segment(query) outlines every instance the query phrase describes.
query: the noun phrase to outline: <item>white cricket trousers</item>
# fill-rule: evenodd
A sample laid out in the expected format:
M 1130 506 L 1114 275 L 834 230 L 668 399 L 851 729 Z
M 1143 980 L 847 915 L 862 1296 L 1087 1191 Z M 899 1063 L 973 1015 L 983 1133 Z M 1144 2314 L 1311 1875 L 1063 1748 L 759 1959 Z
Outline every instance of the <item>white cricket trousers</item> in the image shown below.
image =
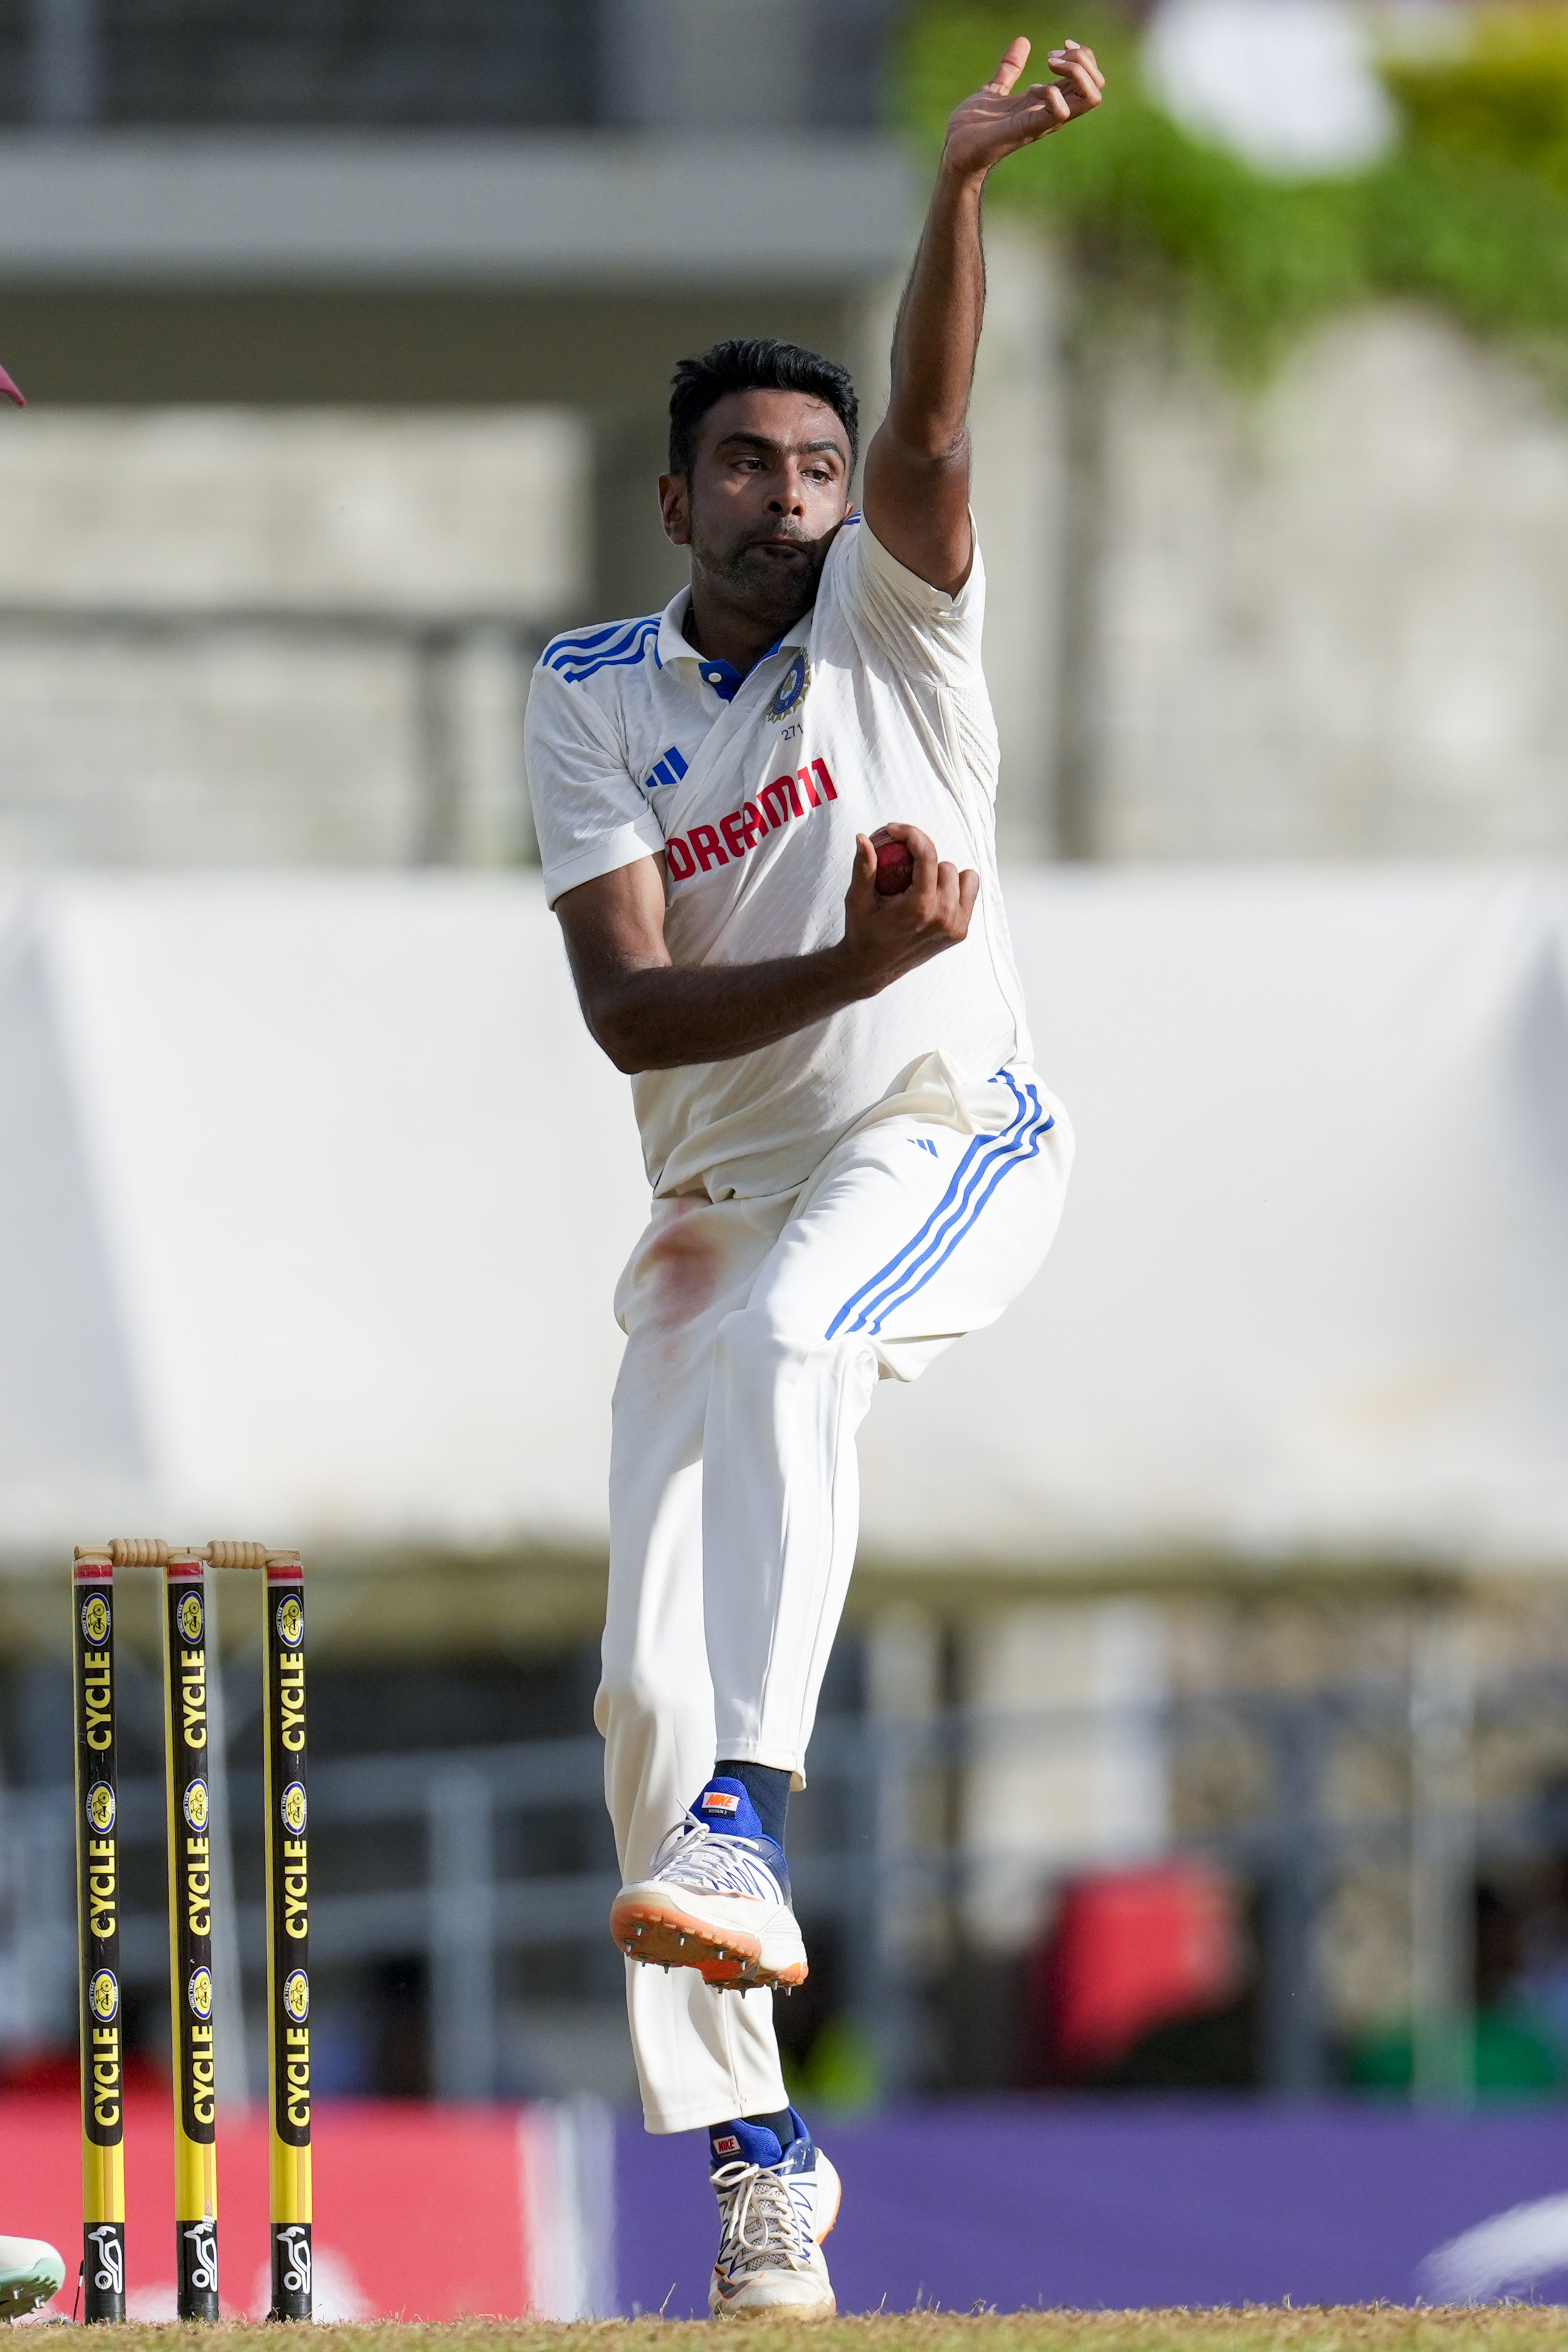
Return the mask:
M 722 1757 L 788 1769 L 801 1787 L 807 1746 L 856 1549 L 859 1507 L 855 1437 L 879 1377 L 915 1378 L 956 1337 L 992 1323 L 1040 1268 L 1060 1216 L 1073 1147 L 1065 1114 L 1029 1069 L 1013 1065 L 982 1086 L 952 1084 L 934 1056 L 924 1085 L 840 1142 L 800 1191 L 749 1200 L 660 1199 L 620 1282 L 615 1309 L 628 1339 L 613 1403 L 609 1601 L 595 1720 L 606 1741 L 606 1792 L 624 1879 L 638 1879 Z M 716 1992 L 695 1972 L 627 1962 L 628 2006 L 648 2130 L 668 2134 L 785 2105 L 769 1990 Z

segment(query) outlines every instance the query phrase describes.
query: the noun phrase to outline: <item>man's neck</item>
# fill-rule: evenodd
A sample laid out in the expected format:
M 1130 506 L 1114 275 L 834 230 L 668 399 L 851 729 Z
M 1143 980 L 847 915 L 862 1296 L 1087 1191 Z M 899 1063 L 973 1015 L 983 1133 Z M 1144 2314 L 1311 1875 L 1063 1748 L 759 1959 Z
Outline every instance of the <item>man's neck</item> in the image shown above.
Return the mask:
M 716 598 L 695 579 L 683 627 L 685 638 L 702 656 L 728 664 L 744 677 L 767 655 L 800 615 L 764 620 L 737 611 Z

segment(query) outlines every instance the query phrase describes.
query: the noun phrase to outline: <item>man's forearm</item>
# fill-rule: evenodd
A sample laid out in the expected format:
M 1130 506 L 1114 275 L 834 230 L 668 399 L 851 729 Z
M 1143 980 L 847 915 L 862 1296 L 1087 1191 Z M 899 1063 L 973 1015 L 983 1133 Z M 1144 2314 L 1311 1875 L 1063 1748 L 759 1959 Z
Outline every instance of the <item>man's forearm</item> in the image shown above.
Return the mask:
M 869 525 L 894 558 L 933 585 L 956 594 L 968 575 L 974 548 L 968 510 L 969 456 L 967 415 L 986 296 L 979 212 L 984 173 L 954 166 L 945 158 L 936 184 L 920 246 L 894 330 L 889 407 L 867 454 L 863 507 Z
M 871 835 L 857 835 L 841 940 L 831 946 L 795 957 L 742 965 L 674 965 L 664 940 L 664 883 L 653 858 L 641 859 L 564 894 L 557 902 L 578 997 L 592 1035 L 618 1067 L 629 1074 L 730 1059 L 764 1048 L 876 993 L 965 938 L 979 886 L 978 874 L 939 860 L 933 842 L 916 827 L 895 822 Z M 877 892 L 878 845 L 902 843 L 913 869 L 912 880 L 890 896 Z
M 876 974 L 843 943 L 803 956 L 740 966 L 655 966 L 620 977 L 612 988 L 597 992 L 589 1021 L 595 1037 L 618 1067 L 629 1074 L 729 1059 L 765 1047 L 878 992 L 890 975 Z
M 1022 36 L 1010 43 L 991 81 L 957 107 L 951 116 L 925 229 L 895 328 L 889 408 L 866 456 L 863 509 L 869 526 L 893 556 L 932 585 L 956 595 L 968 577 L 974 551 L 968 512 L 969 461 L 967 414 L 986 298 L 980 205 L 987 173 L 999 163 L 1098 104 L 1103 81 L 1091 52 L 1071 42 L 1049 56 L 1051 68 L 1060 80 L 1017 89 L 1030 47 Z
M 916 258 L 901 307 L 894 338 L 890 400 L 883 429 L 908 455 L 947 463 L 963 451 L 968 404 L 985 306 L 985 278 L 981 228 L 982 173 L 952 168 L 946 161 L 939 170 Z

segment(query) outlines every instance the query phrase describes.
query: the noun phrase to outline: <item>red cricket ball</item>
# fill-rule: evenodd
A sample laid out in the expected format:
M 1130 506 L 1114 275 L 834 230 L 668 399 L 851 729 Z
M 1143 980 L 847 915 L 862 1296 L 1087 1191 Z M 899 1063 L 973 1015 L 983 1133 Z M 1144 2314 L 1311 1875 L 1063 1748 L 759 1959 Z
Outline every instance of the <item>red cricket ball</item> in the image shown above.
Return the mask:
M 876 893 L 886 896 L 899 895 L 909 889 L 914 880 L 915 867 L 913 856 L 906 844 L 900 840 L 888 840 L 877 845 L 877 869 L 873 881 Z

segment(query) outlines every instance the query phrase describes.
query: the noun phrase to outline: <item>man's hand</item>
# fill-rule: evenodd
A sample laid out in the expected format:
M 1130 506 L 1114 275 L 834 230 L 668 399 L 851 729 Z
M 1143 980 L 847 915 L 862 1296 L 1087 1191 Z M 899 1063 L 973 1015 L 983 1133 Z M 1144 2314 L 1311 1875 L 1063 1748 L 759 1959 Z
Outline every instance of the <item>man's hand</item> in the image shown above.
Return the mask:
M 962 176 L 984 175 L 1004 158 L 1098 107 L 1105 82 L 1092 50 L 1070 40 L 1047 58 L 1058 80 L 1016 89 L 1030 52 L 1030 40 L 1020 36 L 1009 45 L 991 81 L 956 109 L 947 124 L 943 158 L 944 167 Z
M 919 829 L 901 823 L 880 827 L 875 836 L 857 835 L 856 861 L 845 901 L 845 929 L 840 953 L 856 996 L 873 994 L 966 937 L 979 888 L 978 873 L 939 861 L 933 841 Z M 883 840 L 902 840 L 914 858 L 914 879 L 906 890 L 889 897 L 876 892 L 877 843 Z

